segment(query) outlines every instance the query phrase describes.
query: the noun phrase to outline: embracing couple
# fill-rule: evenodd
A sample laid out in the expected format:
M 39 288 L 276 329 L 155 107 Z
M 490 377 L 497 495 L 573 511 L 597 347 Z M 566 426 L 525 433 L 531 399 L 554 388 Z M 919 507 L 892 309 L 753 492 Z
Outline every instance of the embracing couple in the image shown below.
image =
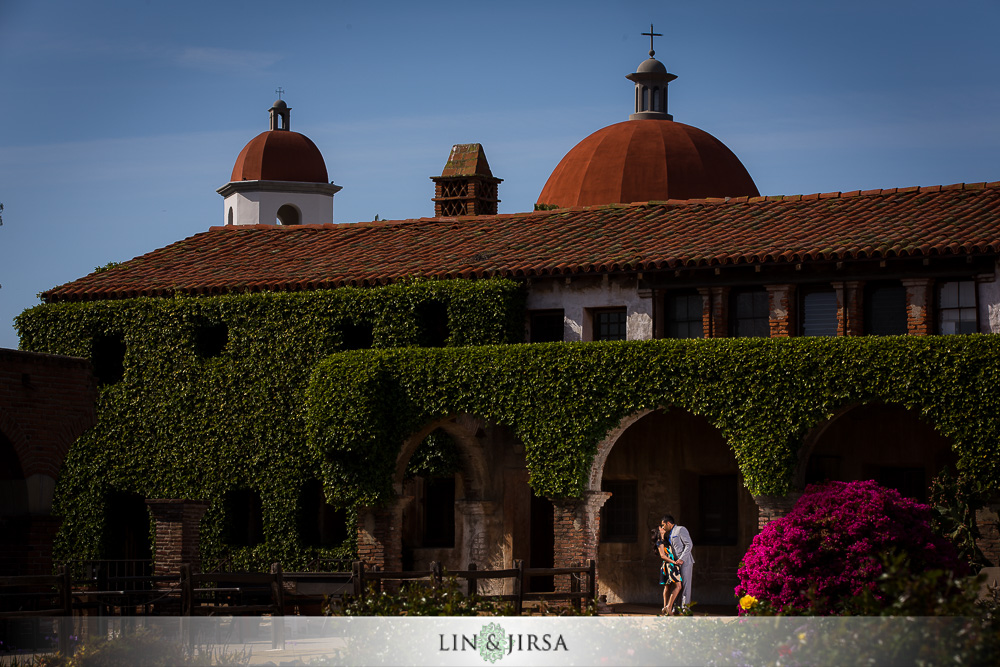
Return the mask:
M 663 605 L 662 614 L 671 615 L 675 613 L 674 604 L 679 594 L 683 593 L 680 606 L 685 610 L 690 603 L 691 582 L 694 559 L 692 552 L 692 543 L 688 530 L 682 526 L 677 525 L 672 515 L 664 515 L 661 520 L 656 547 L 661 559 L 660 583 L 663 587 Z

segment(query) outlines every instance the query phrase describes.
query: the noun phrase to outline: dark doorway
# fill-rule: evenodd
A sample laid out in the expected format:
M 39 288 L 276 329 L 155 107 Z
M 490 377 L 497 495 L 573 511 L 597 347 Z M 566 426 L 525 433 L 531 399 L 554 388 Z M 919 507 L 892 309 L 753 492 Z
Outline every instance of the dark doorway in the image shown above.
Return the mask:
M 103 555 L 105 560 L 148 560 L 152 559 L 151 538 L 151 519 L 145 497 L 137 493 L 116 490 L 109 493 L 106 500 L 106 522 L 104 534 Z
M 554 508 L 552 502 L 546 498 L 531 494 L 530 527 L 530 554 L 528 566 L 532 568 L 554 568 Z M 535 592 L 554 591 L 554 576 L 534 576 L 529 578 L 527 585 L 528 591 Z

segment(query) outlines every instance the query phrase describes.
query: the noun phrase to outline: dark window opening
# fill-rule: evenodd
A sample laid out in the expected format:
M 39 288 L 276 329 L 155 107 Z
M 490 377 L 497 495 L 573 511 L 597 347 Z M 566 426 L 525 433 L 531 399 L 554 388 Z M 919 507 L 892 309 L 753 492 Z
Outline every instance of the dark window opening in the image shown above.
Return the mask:
M 424 524 L 423 547 L 449 548 L 454 547 L 455 535 L 455 493 L 456 481 L 454 476 L 448 477 L 432 477 L 424 480 Z
M 699 477 L 699 517 L 700 537 L 698 542 L 705 545 L 736 545 L 738 530 L 738 478 L 734 473 L 725 475 L 707 475 Z
M 229 490 L 224 497 L 224 509 L 226 518 L 225 531 L 225 541 L 229 546 L 250 547 L 263 543 L 263 516 L 261 496 L 257 491 L 243 488 Z
M 978 325 L 975 282 L 971 280 L 942 282 L 938 287 L 938 322 L 939 333 L 944 335 L 959 334 L 969 334 L 978 332 Z
M 551 342 L 562 342 L 564 338 L 564 311 L 560 310 L 534 311 L 529 314 L 529 325 L 530 329 L 529 340 L 534 343 Z
M 894 489 L 904 496 L 920 502 L 926 502 L 928 483 L 926 479 L 926 470 L 922 467 L 880 467 L 876 480 L 881 486 Z
M 151 537 L 151 516 L 143 496 L 137 493 L 121 491 L 112 491 L 106 496 L 105 525 L 102 554 L 105 560 L 148 560 L 152 558 Z
M 340 546 L 348 535 L 346 512 L 327 503 L 321 482 L 317 479 L 310 479 L 304 484 L 299 497 L 298 529 L 301 541 L 305 546 L 322 547 Z
M 904 335 L 908 333 L 906 305 L 906 291 L 904 286 L 899 283 L 866 284 L 864 298 L 864 333 L 871 335 Z
M 94 368 L 94 372 L 99 384 L 114 384 L 121 381 L 124 375 L 124 362 L 126 349 L 123 338 L 119 333 L 109 335 L 100 335 L 95 337 L 92 344 L 91 358 Z
M 417 317 L 420 330 L 420 346 L 425 347 L 442 347 L 446 345 L 450 335 L 447 309 L 444 303 L 433 301 L 420 303 L 417 309 Z
M 611 309 L 594 311 L 593 318 L 593 341 L 619 341 L 626 340 L 626 329 L 627 313 L 625 308 Z
M 347 350 L 368 349 L 372 347 L 374 342 L 373 331 L 372 325 L 368 323 L 346 322 L 340 328 L 342 349 Z
M 836 292 L 831 288 L 814 288 L 803 290 L 800 294 L 800 336 L 836 336 L 838 329 L 838 308 Z
M 605 503 L 601 510 L 601 539 L 605 542 L 636 542 L 638 538 L 638 480 L 602 480 L 602 491 L 608 492 L 612 494 Z
M 666 338 L 700 338 L 704 337 L 703 326 L 703 297 L 696 292 L 667 293 L 664 299 L 665 333 Z
M 554 568 L 554 505 L 548 498 L 537 496 L 532 492 L 530 503 L 530 546 L 528 562 L 528 567 L 535 568 Z M 528 577 L 527 591 L 536 592 L 554 591 L 554 575 L 549 575 Z
M 730 336 L 735 337 L 770 337 L 769 293 L 764 289 L 734 291 L 730 296 Z
M 300 224 L 300 214 L 297 208 L 288 204 L 284 204 L 278 210 L 276 216 L 277 220 L 277 224 L 287 226 Z
M 200 324 L 195 331 L 195 346 L 197 355 L 202 358 L 212 358 L 220 355 L 228 342 L 228 326 L 224 323 Z

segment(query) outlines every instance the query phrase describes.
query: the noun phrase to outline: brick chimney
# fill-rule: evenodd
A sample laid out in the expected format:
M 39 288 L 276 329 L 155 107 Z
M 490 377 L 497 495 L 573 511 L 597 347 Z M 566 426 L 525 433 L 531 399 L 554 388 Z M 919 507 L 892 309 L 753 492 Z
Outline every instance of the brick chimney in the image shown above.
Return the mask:
M 498 184 L 503 180 L 493 177 L 481 143 L 454 145 L 441 176 L 431 178 L 435 183 L 435 217 L 494 215 L 498 213 Z

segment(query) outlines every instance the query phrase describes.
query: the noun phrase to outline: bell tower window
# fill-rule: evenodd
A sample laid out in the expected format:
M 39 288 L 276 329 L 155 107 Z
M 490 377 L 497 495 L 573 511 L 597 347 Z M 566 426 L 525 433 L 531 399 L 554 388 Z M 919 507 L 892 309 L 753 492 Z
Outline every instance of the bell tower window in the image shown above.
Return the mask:
M 277 224 L 287 226 L 300 224 L 301 222 L 299 210 L 291 204 L 284 204 L 278 210 L 276 216 L 277 220 Z

